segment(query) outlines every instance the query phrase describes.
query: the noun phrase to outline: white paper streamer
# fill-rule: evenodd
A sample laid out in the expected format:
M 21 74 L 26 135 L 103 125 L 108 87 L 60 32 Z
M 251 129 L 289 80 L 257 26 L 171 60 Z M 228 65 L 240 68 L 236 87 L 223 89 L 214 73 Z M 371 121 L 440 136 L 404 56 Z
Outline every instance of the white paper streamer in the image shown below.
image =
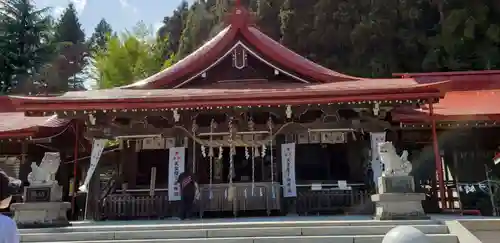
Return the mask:
M 100 159 L 106 143 L 108 139 L 94 139 L 91 154 L 91 158 L 90 165 L 85 178 L 83 185 L 79 187 L 79 190 L 83 192 L 88 192 L 88 186 L 97 166 Z

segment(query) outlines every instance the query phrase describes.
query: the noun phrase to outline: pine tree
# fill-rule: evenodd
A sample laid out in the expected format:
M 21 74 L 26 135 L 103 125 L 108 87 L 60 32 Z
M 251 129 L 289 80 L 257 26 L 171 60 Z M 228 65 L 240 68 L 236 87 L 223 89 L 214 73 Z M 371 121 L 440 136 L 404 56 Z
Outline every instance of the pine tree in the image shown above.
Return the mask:
M 55 31 L 55 40 L 58 42 L 68 42 L 73 44 L 77 44 L 85 42 L 85 35 L 81 27 L 77 14 L 76 10 L 73 4 L 69 4 L 67 8 L 64 11 L 59 21 L 56 26 Z
M 113 31 L 111 26 L 105 19 L 101 19 L 101 20 L 96 27 L 93 34 L 92 35 L 89 40 L 89 47 L 92 52 L 94 52 L 98 50 L 99 49 L 106 49 L 106 45 L 107 39 L 111 37 L 112 34 L 113 36 Z
M 63 13 L 55 28 L 55 42 L 59 43 L 59 52 L 62 57 L 65 57 L 59 59 L 57 65 L 59 68 L 59 77 L 63 80 L 67 80 L 67 88 L 61 87 L 63 90 L 80 90 L 84 89 L 84 78 L 81 73 L 87 63 L 87 58 L 89 54 L 88 47 L 85 41 L 85 35 L 83 31 L 73 4 L 69 4 Z
M 0 40 L 0 93 L 14 92 L 25 93 L 24 87 L 30 86 L 33 78 L 44 64 L 53 57 L 54 50 L 49 40 L 51 27 L 48 8 L 38 9 L 32 4 L 30 0 L 0 0 Z

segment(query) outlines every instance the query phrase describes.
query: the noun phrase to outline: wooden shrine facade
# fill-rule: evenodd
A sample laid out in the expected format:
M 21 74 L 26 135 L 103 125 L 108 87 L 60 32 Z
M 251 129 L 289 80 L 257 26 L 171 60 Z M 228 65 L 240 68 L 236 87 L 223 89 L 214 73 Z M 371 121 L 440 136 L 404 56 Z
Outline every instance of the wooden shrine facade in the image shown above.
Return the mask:
M 367 202 L 373 186 L 374 171 L 380 173 L 381 169 L 374 170 L 374 134 L 379 134 L 382 140 L 396 141 L 398 136 L 391 112 L 402 106 L 414 109 L 425 106 L 431 108 L 445 93 L 449 83 L 446 79 L 420 83 L 414 78 L 372 79 L 349 76 L 323 67 L 304 58 L 271 39 L 257 29 L 246 9 L 236 5 L 229 16 L 227 27 L 197 50 L 174 65 L 150 77 L 127 86 L 112 89 L 70 92 L 56 97 L 10 97 L 27 116 L 40 116 L 55 115 L 59 118 L 86 122 L 85 137 L 89 139 L 106 139 L 118 141 L 121 149 L 118 161 L 99 164 L 100 171 L 94 173 L 89 194 L 89 215 L 95 218 L 147 218 L 155 216 L 166 217 L 176 214 L 177 203 L 169 199 L 169 149 L 184 147 L 185 168 L 195 173 L 202 187 L 200 213 L 242 213 L 247 211 L 278 212 L 316 213 L 326 211 L 361 212 L 360 205 L 372 205 Z M 288 182 L 283 180 L 283 158 L 290 155 L 282 153 L 283 144 L 295 144 L 295 174 L 298 195 L 285 198 L 283 188 L 288 187 Z M 441 171 L 435 121 L 431 111 L 429 121 L 432 126 L 434 161 L 437 171 Z M 107 181 L 101 180 L 106 167 L 116 172 Z M 228 189 L 236 188 L 233 200 L 228 200 Z
M 398 74 L 394 76 L 415 78 L 419 83 L 435 82 L 437 80 L 450 80 L 447 94 L 433 107 L 440 153 L 443 167 L 446 201 L 441 207 L 448 210 L 462 211 L 479 210 L 484 215 L 492 215 L 492 201 L 499 207 L 498 195 L 490 196 L 488 183 L 495 191 L 499 183 L 495 180 L 500 174 L 500 167 L 494 164 L 493 158 L 499 150 L 500 124 L 500 111 L 498 107 L 500 100 L 500 71 L 496 70 L 480 71 L 429 73 L 405 74 Z M 429 149 L 432 145 L 432 128 L 429 119 L 429 107 L 425 105 L 417 109 L 410 109 L 401 107 L 392 111 L 392 117 L 394 124 L 400 127 L 399 147 L 407 149 L 413 155 L 412 164 L 429 165 Z M 427 181 L 435 185 L 437 180 L 430 174 L 416 171 L 415 176 L 417 180 Z M 436 191 L 430 193 L 436 202 L 440 197 Z M 421 169 L 425 167 L 416 165 Z

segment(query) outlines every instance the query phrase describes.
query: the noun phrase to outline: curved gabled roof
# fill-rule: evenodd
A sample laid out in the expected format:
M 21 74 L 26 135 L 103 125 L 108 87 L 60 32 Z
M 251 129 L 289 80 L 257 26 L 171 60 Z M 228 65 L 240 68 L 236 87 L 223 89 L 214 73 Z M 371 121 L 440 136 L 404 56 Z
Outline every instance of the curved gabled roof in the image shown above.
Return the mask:
M 240 41 L 244 42 L 253 48 L 261 55 L 272 62 L 293 72 L 317 82 L 324 83 L 353 80 L 359 80 L 360 78 L 339 73 L 324 67 L 309 60 L 294 52 L 267 36 L 252 25 L 249 12 L 241 6 L 237 6 L 230 17 L 229 26 L 224 29 L 213 38 L 195 51 L 183 59 L 172 66 L 152 76 L 121 88 L 159 88 L 170 84 L 177 81 L 182 78 L 187 79 L 186 76 L 192 76 L 202 71 L 218 60 L 235 42 Z
M 442 89 L 446 89 L 447 81 L 427 84 L 419 84 L 413 79 L 363 79 L 354 81 L 336 82 L 321 84 L 303 84 L 290 87 L 233 89 L 188 88 L 184 89 L 110 89 L 68 92 L 63 95 L 54 97 L 10 97 L 19 107 L 19 111 L 71 111 L 133 109 L 175 109 L 194 108 L 199 109 L 223 106 L 237 107 L 242 106 L 260 106 L 267 105 L 272 106 L 284 104 L 294 105 L 307 104 L 324 104 L 350 102 L 361 102 L 389 100 L 410 100 L 440 98 L 444 95 Z

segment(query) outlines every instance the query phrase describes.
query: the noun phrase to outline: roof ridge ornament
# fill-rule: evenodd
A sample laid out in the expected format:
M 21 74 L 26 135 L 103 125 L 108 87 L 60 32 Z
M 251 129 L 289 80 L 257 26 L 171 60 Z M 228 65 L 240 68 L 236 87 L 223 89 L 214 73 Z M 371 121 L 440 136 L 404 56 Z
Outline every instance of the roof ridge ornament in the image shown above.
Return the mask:
M 247 8 L 241 3 L 241 0 L 235 0 L 233 9 L 229 14 L 227 20 L 226 18 L 227 24 L 228 24 L 234 27 L 239 28 L 243 28 L 250 25 L 253 25 L 253 20 L 251 14 Z

